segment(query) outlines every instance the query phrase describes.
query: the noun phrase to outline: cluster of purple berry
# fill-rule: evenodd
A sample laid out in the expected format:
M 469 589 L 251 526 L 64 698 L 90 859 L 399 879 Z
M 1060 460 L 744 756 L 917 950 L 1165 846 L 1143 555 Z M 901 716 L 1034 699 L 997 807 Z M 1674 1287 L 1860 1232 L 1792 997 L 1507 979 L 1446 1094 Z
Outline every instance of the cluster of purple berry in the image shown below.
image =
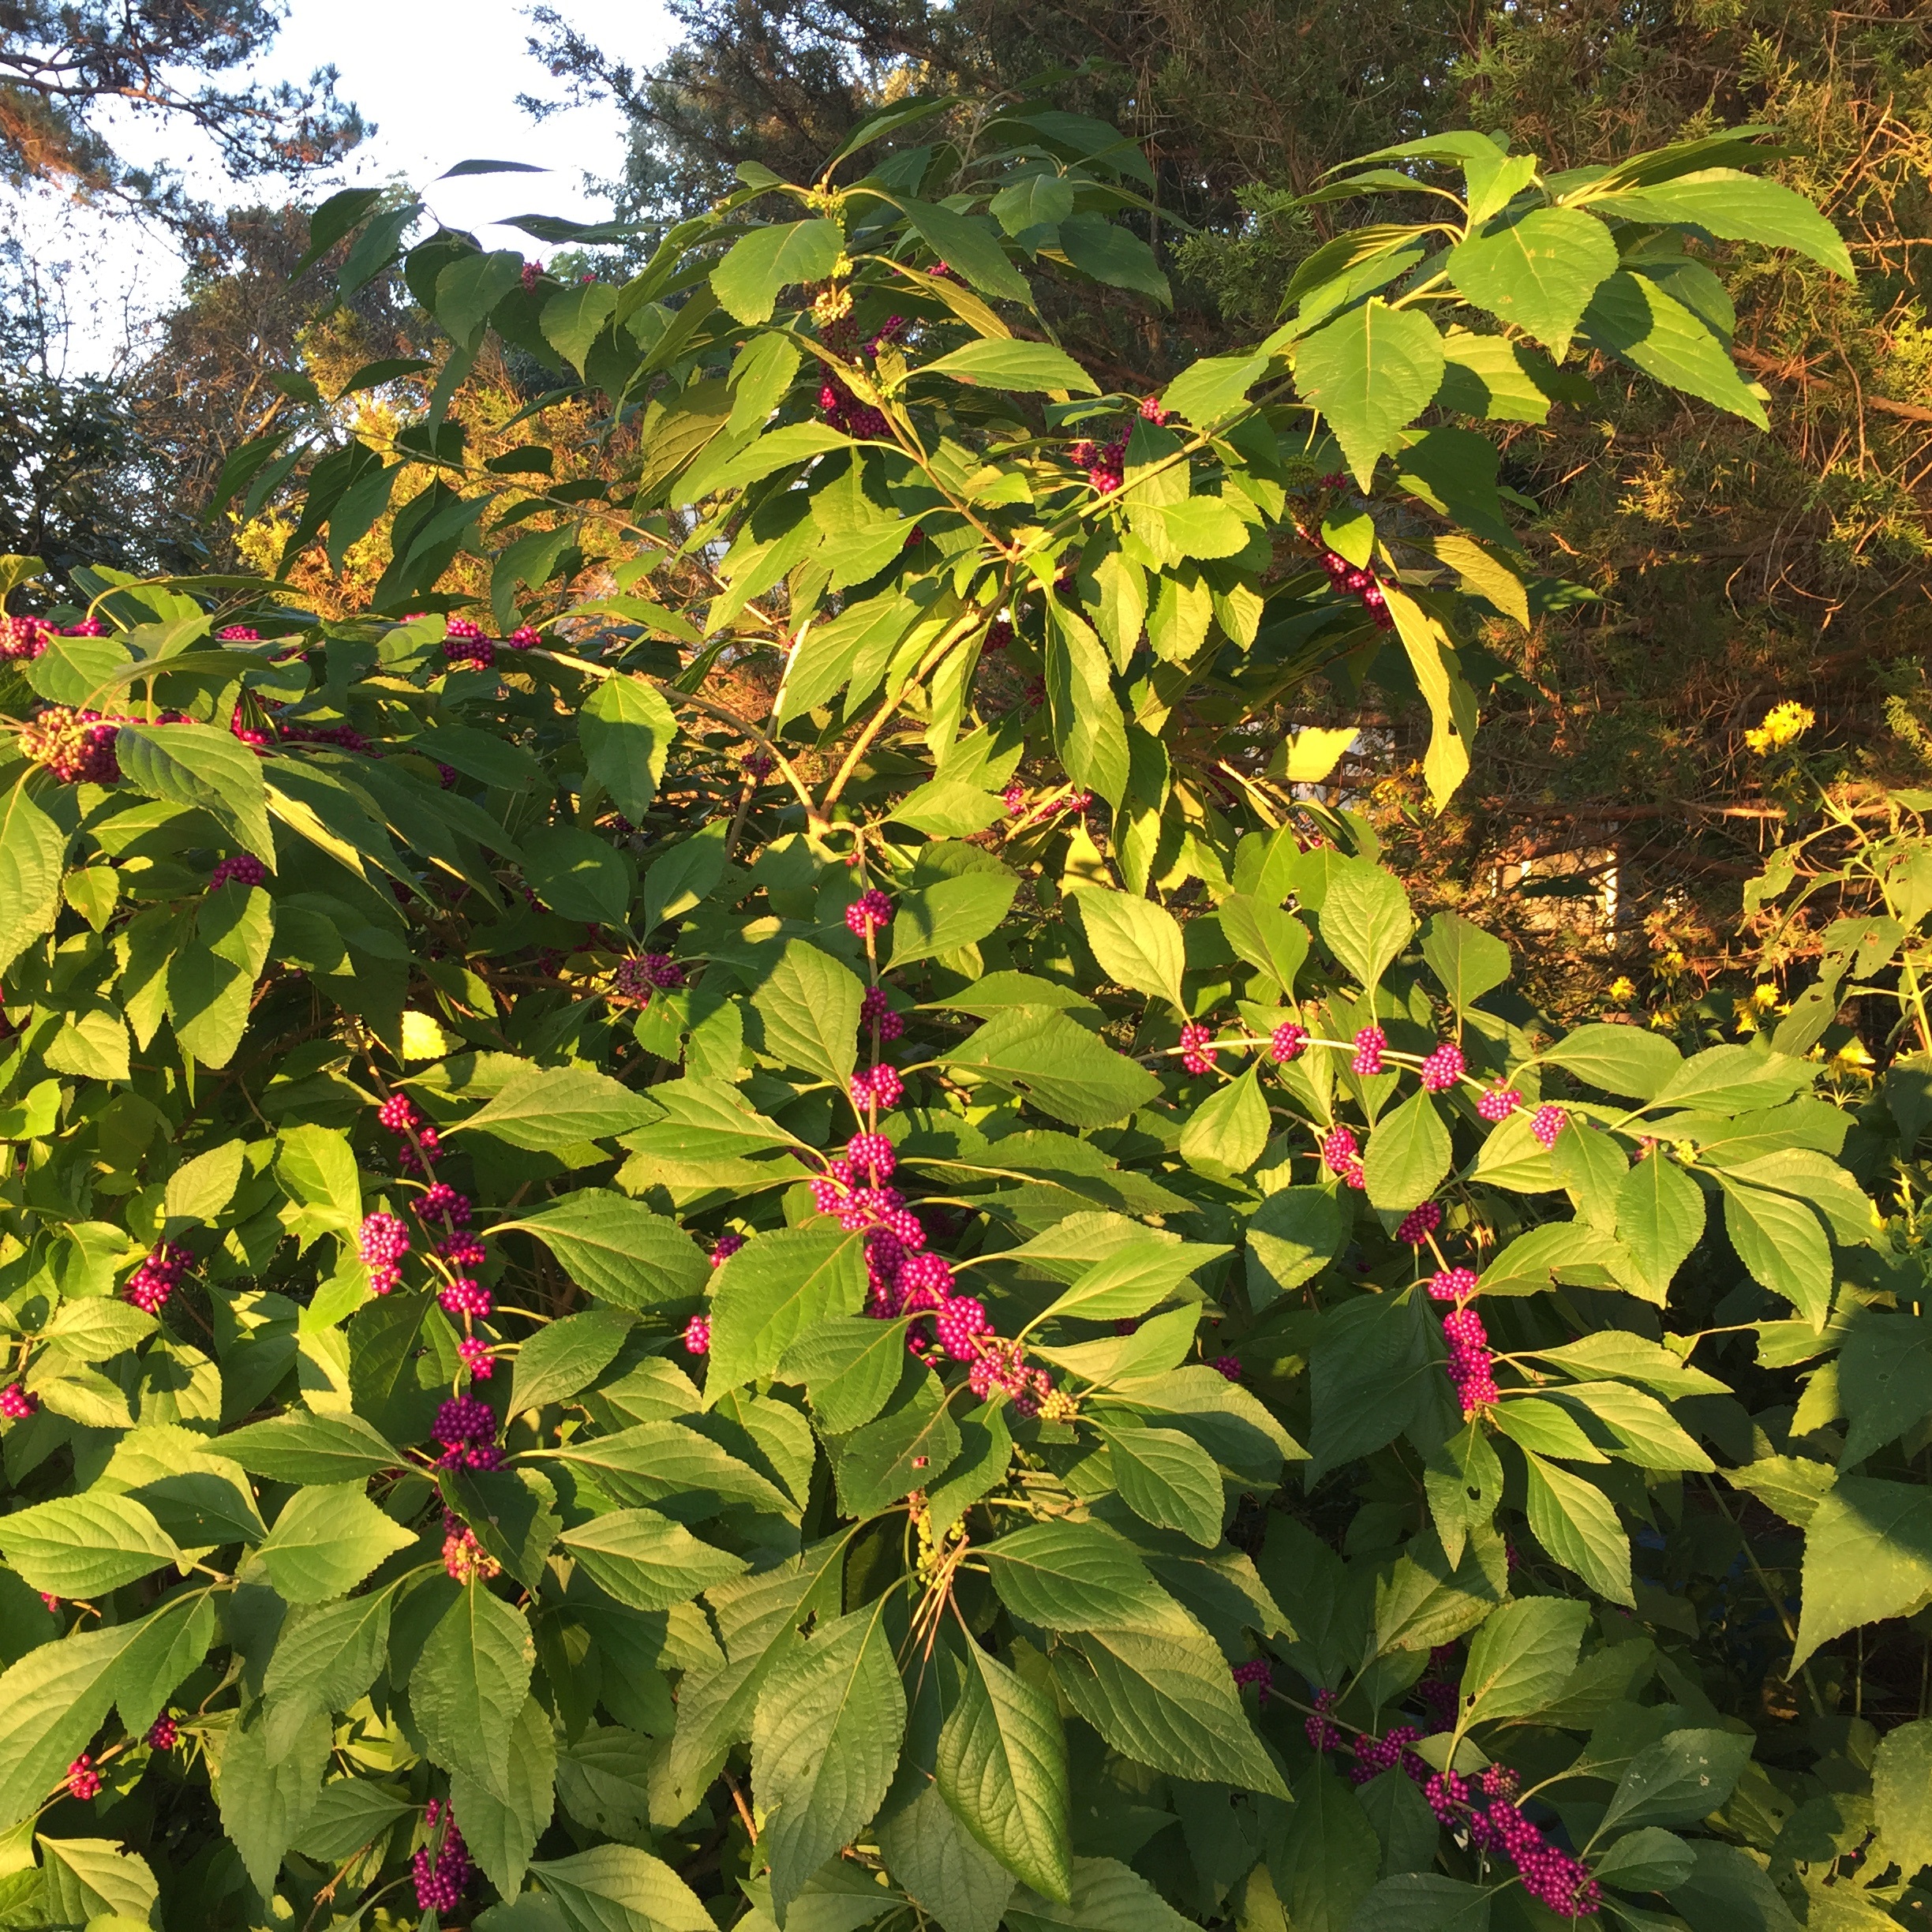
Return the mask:
M 447 1913 L 456 1910 L 470 1879 L 473 1866 L 452 1811 L 449 1812 L 439 1849 L 432 1852 L 433 1836 L 446 1809 L 440 1801 L 432 1799 L 425 1808 L 425 1827 L 432 1835 L 432 1843 L 418 1849 L 413 1856 L 412 1873 L 418 1911 Z
M 444 1401 L 439 1408 L 431 1433 L 445 1452 L 438 1459 L 437 1466 L 486 1470 L 500 1466 L 503 1451 L 496 1441 L 496 1417 L 489 1405 L 474 1396 L 455 1396 Z
M 0 1388 L 0 1418 L 13 1421 L 23 1420 L 32 1415 L 39 1406 L 39 1398 L 16 1380 Z
M 828 425 L 857 440 L 884 441 L 889 439 L 889 429 L 886 418 L 877 407 L 859 403 L 842 381 L 829 376 L 822 384 L 818 394 L 819 406 Z
M 268 875 L 264 863 L 253 855 L 244 853 L 226 858 L 218 863 L 211 873 L 208 889 L 212 893 L 230 882 L 237 882 L 249 888 L 264 886 Z
M 46 768 L 63 783 L 87 782 L 105 786 L 118 781 L 120 773 L 115 746 L 121 725 L 138 721 L 125 716 L 49 705 L 21 728 L 17 737 L 18 749 L 25 757 Z
M 1380 585 L 1372 572 L 1350 564 L 1347 560 L 1324 546 L 1320 551 L 1319 561 L 1337 593 L 1355 596 L 1380 629 L 1391 628 L 1395 622 Z
M 1474 1416 L 1481 1408 L 1497 1403 L 1500 1395 L 1493 1376 L 1492 1355 L 1485 1326 L 1475 1309 L 1462 1300 L 1443 1320 L 1443 1333 L 1449 1346 L 1445 1366 L 1466 1417 Z M 1456 1270 L 1450 1272 L 1469 1276 L 1468 1270 Z M 1473 1291 L 1473 1277 L 1470 1275 L 1470 1292 Z
M 1421 1084 L 1425 1090 L 1432 1093 L 1443 1091 L 1456 1085 L 1465 1075 L 1466 1063 L 1461 1046 L 1451 1042 L 1441 1043 L 1422 1061 L 1420 1070 Z
M 1216 1030 L 1210 1024 L 1192 1021 L 1185 1023 L 1180 1029 L 1179 1044 L 1183 1066 L 1189 1074 L 1200 1075 L 1213 1072 L 1217 1064 L 1213 1043 Z
M 862 1001 L 859 1016 L 861 1026 L 875 1028 L 880 1042 L 893 1041 L 901 1036 L 904 1030 L 904 1017 L 892 1008 L 884 988 L 874 985 L 867 990 Z M 892 1097 L 896 1102 L 897 1092 Z
M 1338 1125 L 1320 1140 L 1320 1150 L 1324 1164 L 1350 1187 L 1361 1189 L 1365 1186 L 1365 1171 L 1355 1135 L 1346 1125 Z
M 481 1546 L 473 1530 L 446 1511 L 443 1562 L 447 1574 L 460 1584 L 488 1581 L 501 1574 L 501 1564 Z
M 479 626 L 467 619 L 453 618 L 447 620 L 443 647 L 445 658 L 452 666 L 469 664 L 479 669 L 490 669 L 495 663 L 495 646 Z
M 646 953 L 619 960 L 612 975 L 614 990 L 620 997 L 635 1001 L 640 1006 L 648 1006 L 654 990 L 679 990 L 687 983 L 685 968 L 667 955 Z
M 378 1296 L 388 1295 L 402 1280 L 400 1261 L 411 1249 L 407 1227 L 398 1216 L 380 1211 L 365 1217 L 358 1232 L 358 1254 L 369 1271 L 371 1291 Z
M 1496 1124 L 1507 1118 L 1523 1105 L 1523 1097 L 1519 1091 L 1499 1084 L 1494 1088 L 1485 1090 L 1477 1101 L 1478 1115 L 1486 1121 Z
M 1307 1028 L 1292 1022 L 1284 1022 L 1275 1028 L 1271 1037 L 1269 1050 L 1271 1060 L 1277 1065 L 1286 1064 L 1297 1058 L 1305 1049 L 1311 1036 Z
M 29 614 L 13 616 L 0 612 L 0 660 L 32 662 L 44 654 L 54 631 L 44 619 Z
M 173 1750 L 178 1741 L 179 1732 L 177 1720 L 171 1716 L 164 1713 L 155 1720 L 145 1734 L 144 1741 L 152 1750 L 167 1751 Z
M 1383 1057 L 1387 1046 L 1387 1035 L 1382 1028 L 1372 1024 L 1360 1029 L 1354 1036 L 1354 1051 L 1351 1061 L 1351 1069 L 1357 1076 L 1366 1077 L 1378 1076 L 1384 1071 Z
M 436 1159 L 441 1151 L 438 1130 L 425 1121 L 406 1096 L 395 1094 L 384 1101 L 377 1111 L 379 1124 L 403 1139 L 396 1156 L 399 1170 L 406 1174 L 419 1174 L 424 1171 L 424 1163 Z M 426 1207 L 429 1194 L 418 1204 L 418 1214 L 436 1211 Z
M 1438 1202 L 1428 1201 L 1410 1211 L 1398 1224 L 1395 1237 L 1398 1242 L 1418 1248 L 1441 1226 L 1442 1210 Z
M 103 1780 L 90 1754 L 84 1752 L 69 1764 L 65 1778 L 66 1789 L 71 1797 L 83 1801 L 90 1800 L 97 1795 L 102 1788 Z
M 883 892 L 876 888 L 868 889 L 845 908 L 844 919 L 849 930 L 856 936 L 863 939 L 889 923 L 893 915 L 891 902 Z
M 710 1318 L 701 1314 L 695 1314 L 688 1320 L 683 1338 L 685 1351 L 694 1356 L 707 1355 L 710 1346 L 712 1324 Z
M 1086 471 L 1090 485 L 1103 496 L 1119 489 L 1123 484 L 1125 459 L 1132 429 L 1131 422 L 1105 445 L 1097 445 L 1090 440 L 1080 440 L 1069 447 L 1069 459 L 1076 467 Z M 1149 395 L 1137 406 L 1137 415 L 1158 427 L 1169 421 L 1169 413 L 1163 410 L 1156 398 Z
M 1271 1690 L 1273 1683 L 1271 1667 L 1266 1659 L 1253 1659 L 1231 1666 L 1231 1674 L 1234 1682 L 1239 1686 L 1254 1685 L 1257 1687 L 1258 1702 L 1265 1704 Z
M 192 1256 L 184 1249 L 163 1241 L 142 1260 L 126 1283 L 122 1293 L 128 1301 L 147 1313 L 158 1315 L 192 1264 Z

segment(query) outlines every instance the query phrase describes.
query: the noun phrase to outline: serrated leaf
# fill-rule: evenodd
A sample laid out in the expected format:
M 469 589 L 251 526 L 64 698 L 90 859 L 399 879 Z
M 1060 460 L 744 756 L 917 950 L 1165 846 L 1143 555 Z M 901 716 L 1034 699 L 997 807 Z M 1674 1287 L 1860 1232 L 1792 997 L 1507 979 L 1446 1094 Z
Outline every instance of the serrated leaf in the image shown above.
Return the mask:
M 1630 1547 L 1614 1505 L 1597 1486 L 1526 1450 L 1522 1456 L 1527 1471 L 1527 1513 L 1532 1533 L 1552 1558 L 1582 1578 L 1593 1591 L 1628 1608 L 1634 1608 Z
M 410 1703 L 432 1760 L 444 1768 L 476 1780 L 501 1803 L 511 1802 L 511 1758 L 516 1729 L 529 1690 L 534 1656 L 531 1634 L 524 1617 L 477 1582 L 464 1587 L 428 1636 L 410 1680 Z
M 1297 344 L 1294 361 L 1296 386 L 1305 402 L 1320 412 L 1343 451 L 1350 470 L 1364 490 L 1370 488 L 1377 459 L 1394 444 L 1397 434 L 1426 408 L 1443 380 L 1444 359 L 1440 335 L 1425 315 L 1417 310 L 1395 309 L 1373 295 L 1365 303 L 1352 308 Z
M 63 1597 L 92 1598 L 145 1576 L 178 1559 L 180 1552 L 146 1507 L 129 1496 L 93 1493 L 62 1497 L 0 1517 L 0 1548 L 8 1565 L 36 1589 Z
M 740 322 L 751 325 L 769 320 L 781 290 L 793 284 L 817 283 L 828 278 L 844 248 L 844 234 L 837 222 L 818 219 L 762 227 L 737 240 L 711 273 L 710 283 L 720 304 Z
M 359 1483 L 350 1482 L 300 1489 L 284 1506 L 259 1552 L 279 1592 L 291 1604 L 315 1604 L 346 1593 L 394 1552 L 408 1546 L 415 1538 L 370 1502 Z
M 711 1308 L 712 1331 L 707 1388 L 714 1395 L 773 1373 L 788 1346 L 827 1316 L 855 1315 L 866 1298 L 867 1281 L 863 1234 L 827 1229 L 782 1229 L 760 1237 L 733 1254 L 717 1272 Z

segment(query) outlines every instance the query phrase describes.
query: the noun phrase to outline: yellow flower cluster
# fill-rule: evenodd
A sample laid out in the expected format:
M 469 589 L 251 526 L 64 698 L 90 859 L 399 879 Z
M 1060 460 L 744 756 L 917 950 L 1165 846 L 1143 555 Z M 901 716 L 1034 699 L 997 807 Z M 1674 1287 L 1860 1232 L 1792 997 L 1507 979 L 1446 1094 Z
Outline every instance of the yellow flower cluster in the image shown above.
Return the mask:
M 1752 751 L 1762 756 L 1792 744 L 1816 721 L 1811 709 L 1795 701 L 1787 701 L 1775 706 L 1767 713 L 1760 727 L 1745 732 L 1746 743 Z

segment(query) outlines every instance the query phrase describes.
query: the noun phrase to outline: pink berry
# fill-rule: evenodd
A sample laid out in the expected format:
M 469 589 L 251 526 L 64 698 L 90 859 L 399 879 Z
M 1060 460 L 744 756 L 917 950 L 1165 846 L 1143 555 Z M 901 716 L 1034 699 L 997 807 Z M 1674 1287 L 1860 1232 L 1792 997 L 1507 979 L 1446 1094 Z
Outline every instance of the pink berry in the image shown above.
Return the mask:
M 1442 1091 L 1456 1084 L 1466 1070 L 1465 1058 L 1460 1046 L 1451 1042 L 1440 1044 L 1421 1064 L 1421 1084 L 1428 1092 Z
M 34 1413 L 39 1406 L 39 1398 L 17 1381 L 0 1387 L 0 1418 L 9 1420 L 23 1420 Z
M 848 1145 L 847 1155 L 856 1170 L 869 1171 L 877 1181 L 890 1178 L 896 1165 L 896 1155 L 892 1142 L 882 1134 L 863 1133 L 854 1136 Z
M 103 1780 L 89 1754 L 84 1753 L 69 1765 L 66 1777 L 66 1788 L 71 1797 L 83 1801 L 90 1800 L 100 1792 Z
M 874 930 L 889 923 L 893 915 L 891 902 L 882 892 L 874 888 L 867 890 L 845 909 L 845 920 L 848 928 L 856 936 L 863 938 Z
M 1518 1090 L 1500 1085 L 1483 1092 L 1477 1103 L 1478 1114 L 1485 1121 L 1499 1122 L 1508 1118 L 1523 1105 L 1522 1095 Z
M 406 1132 L 418 1124 L 418 1116 L 410 1101 L 405 1095 L 395 1095 L 384 1101 L 378 1110 L 378 1120 L 384 1128 L 398 1133 Z
M 231 881 L 240 882 L 247 888 L 264 885 L 268 874 L 262 862 L 251 854 L 240 854 L 221 860 L 211 872 L 208 890 L 212 893 Z
M 1383 1057 L 1387 1046 L 1386 1034 L 1380 1027 L 1371 1025 L 1359 1030 L 1354 1038 L 1355 1051 L 1351 1063 L 1352 1069 L 1357 1076 L 1371 1076 L 1380 1074 L 1383 1071 Z
M 1216 1064 L 1215 1054 L 1209 1044 L 1215 1038 L 1215 1028 L 1205 1024 L 1189 1021 L 1183 1024 L 1180 1031 L 1179 1041 L 1183 1065 L 1189 1073 L 1197 1075 L 1212 1072 Z
M 1457 1267 L 1438 1271 L 1430 1280 L 1428 1291 L 1431 1298 L 1441 1301 L 1464 1301 L 1477 1293 L 1479 1279 L 1474 1271 L 1465 1267 Z M 1456 1319 L 1452 1316 L 1446 1319 L 1445 1329 L 1447 1333 L 1448 1321 Z
M 164 1714 L 155 1719 L 146 1733 L 145 1741 L 151 1749 L 159 1751 L 172 1750 L 178 1739 L 178 1728 L 176 1720 L 170 1716 Z
M 1439 1204 L 1431 1201 L 1424 1203 L 1407 1214 L 1397 1228 L 1395 1237 L 1398 1241 L 1413 1246 L 1419 1246 L 1440 1226 L 1443 1212 Z
M 1241 1380 L 1242 1372 L 1241 1365 L 1238 1358 L 1232 1354 L 1223 1354 L 1215 1360 L 1211 1366 L 1228 1381 L 1234 1382 Z
M 468 1226 L 471 1215 L 471 1204 L 468 1198 L 447 1184 L 437 1181 L 425 1189 L 415 1204 L 418 1217 L 425 1221 L 441 1220 L 454 1229 Z
M 1554 1104 L 1545 1104 L 1538 1107 L 1532 1119 L 1531 1131 L 1533 1136 L 1545 1148 L 1552 1148 L 1566 1125 L 1567 1117 L 1563 1109 Z
M 687 1323 L 683 1338 L 683 1345 L 687 1353 L 694 1356 L 702 1356 L 709 1352 L 711 1336 L 711 1321 L 703 1315 L 693 1315 Z
M 728 1232 L 720 1236 L 713 1248 L 710 1258 L 711 1266 L 714 1268 L 722 1266 L 726 1260 L 745 1246 L 747 1237 L 737 1233 Z
M 1356 1161 L 1359 1151 L 1355 1136 L 1346 1125 L 1336 1125 L 1320 1142 L 1320 1152 L 1324 1162 L 1331 1172 L 1345 1176 L 1350 1164 Z
M 1271 1037 L 1270 1052 L 1275 1064 L 1285 1064 L 1295 1059 L 1305 1050 L 1310 1036 L 1308 1029 L 1292 1022 L 1284 1022 L 1275 1029 Z

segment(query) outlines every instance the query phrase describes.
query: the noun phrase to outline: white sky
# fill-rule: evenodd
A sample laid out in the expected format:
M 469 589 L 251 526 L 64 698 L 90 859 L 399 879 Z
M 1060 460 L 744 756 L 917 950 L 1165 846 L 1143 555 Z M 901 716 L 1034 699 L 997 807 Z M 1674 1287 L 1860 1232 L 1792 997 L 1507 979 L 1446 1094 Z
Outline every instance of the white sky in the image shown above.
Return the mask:
M 377 131 L 350 155 L 339 174 L 303 190 L 313 204 L 337 187 L 403 179 L 419 189 L 444 223 L 475 230 L 485 247 L 518 247 L 535 259 L 552 252 L 522 234 L 489 224 L 530 212 L 594 221 L 611 211 L 586 192 L 585 178 L 617 174 L 623 149 L 621 118 L 609 105 L 574 110 L 535 124 L 515 104 L 519 93 L 557 98 L 561 87 L 526 50 L 525 0 L 293 0 L 287 23 L 260 71 L 264 80 L 298 79 L 331 62 L 342 70 L 338 93 L 356 103 Z M 22 227 L 37 241 L 44 259 L 85 264 L 69 279 L 77 329 L 69 374 L 103 369 L 125 336 L 127 323 L 169 306 L 179 292 L 182 266 L 166 236 L 129 219 L 100 217 L 42 196 L 20 211 Z M 559 11 L 594 42 L 635 68 L 653 63 L 669 47 L 674 29 L 656 0 L 558 0 Z M 129 159 L 145 163 L 166 158 L 187 169 L 194 189 L 216 200 L 249 199 L 249 190 L 225 186 L 204 144 L 152 118 L 129 112 L 115 117 L 114 138 Z M 535 163 L 549 172 L 474 177 L 431 185 L 455 163 L 475 157 Z

